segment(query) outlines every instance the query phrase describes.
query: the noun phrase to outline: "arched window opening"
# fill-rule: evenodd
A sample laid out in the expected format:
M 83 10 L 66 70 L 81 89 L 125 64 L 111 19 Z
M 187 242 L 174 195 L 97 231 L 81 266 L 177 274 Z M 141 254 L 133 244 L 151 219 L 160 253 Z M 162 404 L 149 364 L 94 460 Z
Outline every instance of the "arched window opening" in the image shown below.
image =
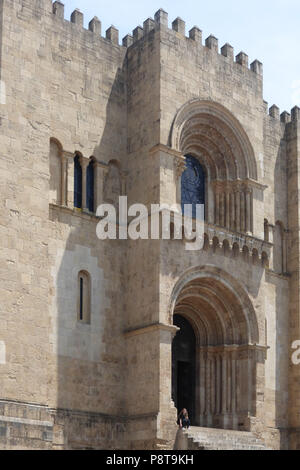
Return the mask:
M 182 210 L 185 214 L 196 218 L 196 209 L 197 205 L 205 205 L 205 180 L 206 178 L 204 169 L 198 159 L 190 155 L 185 155 L 186 163 L 186 169 L 182 175 L 181 182 L 181 198 Z M 184 206 L 188 204 L 192 205 L 192 209 L 191 213 L 186 211 Z
M 259 261 L 259 256 L 258 251 L 257 249 L 253 249 L 252 252 L 252 260 L 254 265 L 258 265 Z
M 82 208 L 82 169 L 80 161 L 80 156 L 77 154 L 74 159 L 74 207 L 80 209 Z
M 91 161 L 88 166 L 87 168 L 87 172 L 86 179 L 87 177 L 86 188 L 86 193 L 87 207 L 90 212 L 94 212 L 94 163 L 95 162 Z
M 243 260 L 246 262 L 249 262 L 249 250 L 247 246 L 244 246 L 242 252 L 243 256 Z
M 78 276 L 78 321 L 82 323 L 90 324 L 90 319 L 91 315 L 90 311 L 91 299 L 91 286 L 90 277 L 88 273 L 84 271 L 81 271 Z

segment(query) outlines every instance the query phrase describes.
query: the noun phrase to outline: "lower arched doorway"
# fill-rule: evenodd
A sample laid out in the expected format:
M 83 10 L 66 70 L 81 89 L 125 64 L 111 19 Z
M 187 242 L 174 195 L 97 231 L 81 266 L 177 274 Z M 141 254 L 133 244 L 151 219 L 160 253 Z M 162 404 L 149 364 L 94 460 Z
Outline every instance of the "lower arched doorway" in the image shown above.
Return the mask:
M 179 315 L 174 315 L 174 325 L 180 328 L 180 329 L 173 341 L 172 350 L 172 398 L 179 413 L 184 407 L 188 410 L 191 423 L 193 424 L 195 420 L 195 396 L 196 374 L 196 338 L 192 327 L 186 318 Z
M 172 345 L 172 396 L 176 407 L 179 411 L 184 407 L 189 410 L 193 425 L 229 429 L 250 430 L 257 417 L 257 405 L 264 393 L 263 386 L 265 347 L 259 346 L 258 327 L 254 310 L 246 294 L 239 288 L 233 289 L 226 279 L 222 280 L 219 270 L 217 277 L 200 271 L 198 275 L 194 274 L 185 282 L 179 282 L 173 306 L 173 324 L 179 328 Z

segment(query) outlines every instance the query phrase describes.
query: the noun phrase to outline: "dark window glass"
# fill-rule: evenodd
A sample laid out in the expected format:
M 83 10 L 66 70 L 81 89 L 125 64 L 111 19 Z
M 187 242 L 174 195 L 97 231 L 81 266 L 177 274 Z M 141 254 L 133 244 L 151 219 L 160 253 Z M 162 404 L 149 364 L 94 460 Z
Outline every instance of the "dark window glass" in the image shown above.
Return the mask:
M 74 207 L 78 208 L 82 208 L 82 168 L 80 162 L 79 156 L 77 155 L 74 160 L 74 167 L 75 165 L 74 172 Z
M 80 277 L 80 319 L 82 322 L 83 318 L 83 279 L 84 278 Z
M 181 196 L 182 210 L 184 214 L 184 204 L 192 204 L 192 217 L 196 218 L 196 204 L 205 204 L 205 173 L 203 168 L 199 161 L 194 157 L 190 155 L 186 155 L 186 169 L 182 175 L 181 184 Z
M 94 165 L 91 161 L 87 168 L 87 185 L 86 189 L 87 195 L 86 193 L 87 201 L 87 207 L 90 212 L 94 212 Z

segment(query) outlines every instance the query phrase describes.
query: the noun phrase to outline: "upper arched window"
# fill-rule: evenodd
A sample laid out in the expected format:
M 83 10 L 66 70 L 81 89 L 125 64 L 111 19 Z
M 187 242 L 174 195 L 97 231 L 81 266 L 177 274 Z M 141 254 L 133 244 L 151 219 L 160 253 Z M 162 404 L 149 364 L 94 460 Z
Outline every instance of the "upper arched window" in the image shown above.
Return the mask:
M 91 286 L 90 275 L 85 271 L 80 271 L 78 277 L 78 321 L 84 323 L 89 324 L 91 319 L 91 307 L 90 309 L 91 301 Z
M 77 208 L 82 208 L 82 169 L 80 161 L 80 156 L 77 154 L 74 159 L 74 207 Z
M 87 207 L 90 212 L 94 212 L 94 163 L 92 160 L 87 167 L 86 182 L 86 195 Z
M 203 167 L 199 161 L 194 157 L 190 155 L 185 155 L 186 163 L 186 169 L 182 175 L 181 182 L 181 198 L 182 210 L 184 214 L 184 205 L 188 204 L 192 204 L 192 217 L 195 218 L 196 216 L 196 208 L 197 204 L 205 205 L 205 172 Z

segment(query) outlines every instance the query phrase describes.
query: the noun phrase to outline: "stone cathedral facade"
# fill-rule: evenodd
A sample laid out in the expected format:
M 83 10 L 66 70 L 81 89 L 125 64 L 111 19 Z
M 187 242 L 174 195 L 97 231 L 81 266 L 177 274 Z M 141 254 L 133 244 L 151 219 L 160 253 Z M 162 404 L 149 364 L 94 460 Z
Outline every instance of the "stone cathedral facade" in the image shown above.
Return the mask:
M 176 437 L 177 408 L 188 407 L 195 433 L 219 431 L 234 436 L 237 444 L 245 439 L 273 449 L 300 449 L 300 366 L 291 361 L 293 342 L 300 340 L 299 241 L 300 193 L 300 108 L 281 113 L 276 105 L 269 108 L 263 97 L 263 66 L 257 59 L 249 65 L 246 53 L 235 54 L 229 43 L 220 48 L 214 35 L 202 40 L 201 30 L 195 26 L 187 36 L 184 21 L 177 17 L 169 28 L 167 12 L 160 10 L 119 43 L 118 30 L 112 26 L 101 36 L 101 22 L 95 17 L 85 30 L 81 11 L 75 9 L 69 22 L 64 19 L 64 5 L 58 0 L 0 0 L 0 275 L 0 449 L 173 449 Z M 100 203 L 118 204 L 119 196 L 128 195 L 128 204 L 182 204 L 183 182 L 195 186 L 205 207 L 205 230 L 203 250 L 187 251 L 183 240 L 99 240 L 95 232 L 99 219 L 95 212 Z M 186 447 L 198 448 L 193 436 L 186 435 Z

